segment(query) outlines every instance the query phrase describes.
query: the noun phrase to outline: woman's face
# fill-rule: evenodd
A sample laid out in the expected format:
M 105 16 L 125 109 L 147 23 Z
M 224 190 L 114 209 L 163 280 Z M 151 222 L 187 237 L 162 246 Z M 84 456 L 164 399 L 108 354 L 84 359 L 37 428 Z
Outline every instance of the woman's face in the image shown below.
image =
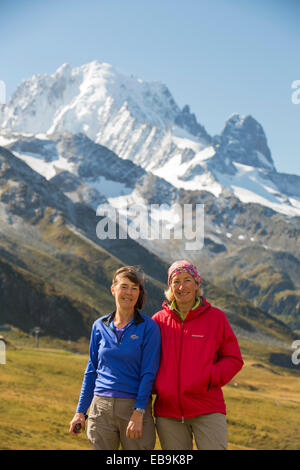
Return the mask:
M 127 310 L 133 310 L 138 300 L 140 291 L 139 285 L 134 283 L 124 276 L 118 276 L 116 280 L 117 282 L 111 286 L 111 291 L 114 296 L 117 307 Z
M 191 303 L 195 301 L 197 289 L 197 285 L 193 277 L 190 274 L 182 272 L 184 273 L 179 273 L 173 276 L 171 282 L 171 288 L 173 292 L 175 299 L 177 303 Z

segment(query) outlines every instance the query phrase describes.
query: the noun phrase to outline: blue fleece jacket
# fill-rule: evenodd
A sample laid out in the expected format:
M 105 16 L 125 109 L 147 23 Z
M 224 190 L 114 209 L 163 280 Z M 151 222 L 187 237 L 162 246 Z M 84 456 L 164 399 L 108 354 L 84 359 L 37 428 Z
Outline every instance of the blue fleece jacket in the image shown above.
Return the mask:
M 159 365 L 161 345 L 159 325 L 150 318 L 135 310 L 134 319 L 125 330 L 120 340 L 109 324 L 116 312 L 103 316 L 95 321 L 92 328 L 90 344 L 90 357 L 85 372 L 77 408 L 77 412 L 86 413 L 91 403 L 94 394 L 101 396 L 101 392 L 116 391 L 135 394 L 136 398 L 135 408 L 146 408 Z

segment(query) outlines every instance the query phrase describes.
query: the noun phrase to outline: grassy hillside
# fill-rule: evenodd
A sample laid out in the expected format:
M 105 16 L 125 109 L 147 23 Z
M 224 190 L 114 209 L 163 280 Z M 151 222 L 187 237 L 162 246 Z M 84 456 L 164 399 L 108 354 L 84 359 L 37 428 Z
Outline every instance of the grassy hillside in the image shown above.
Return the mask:
M 75 354 L 65 350 L 42 347 L 38 349 L 34 348 L 34 340 L 26 336 L 22 347 L 20 343 L 15 347 L 10 346 L 7 351 L 7 365 L 0 365 L 0 412 L 5 418 L 0 429 L 0 449 L 91 449 L 84 432 L 76 438 L 68 434 L 69 423 L 75 411 L 83 374 L 88 356 L 84 354 Z M 298 428 L 300 417 L 300 371 L 280 367 L 271 364 L 270 358 L 273 353 L 288 354 L 278 348 L 255 344 L 241 340 L 240 343 L 245 365 L 241 372 L 223 389 L 227 407 L 227 415 L 229 434 L 229 449 L 300 449 Z M 160 449 L 158 439 L 155 448 Z

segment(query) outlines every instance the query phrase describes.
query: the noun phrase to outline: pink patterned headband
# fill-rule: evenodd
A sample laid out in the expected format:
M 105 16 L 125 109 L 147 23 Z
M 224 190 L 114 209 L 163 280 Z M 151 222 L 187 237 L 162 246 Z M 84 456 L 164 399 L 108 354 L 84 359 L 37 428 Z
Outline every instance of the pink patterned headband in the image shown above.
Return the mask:
M 169 269 L 168 274 L 168 285 L 170 285 L 173 276 L 180 273 L 185 272 L 189 274 L 194 278 L 196 283 L 199 286 L 201 284 L 202 280 L 201 276 L 198 274 L 197 269 L 194 265 L 190 264 L 184 264 L 179 262 L 175 262 Z

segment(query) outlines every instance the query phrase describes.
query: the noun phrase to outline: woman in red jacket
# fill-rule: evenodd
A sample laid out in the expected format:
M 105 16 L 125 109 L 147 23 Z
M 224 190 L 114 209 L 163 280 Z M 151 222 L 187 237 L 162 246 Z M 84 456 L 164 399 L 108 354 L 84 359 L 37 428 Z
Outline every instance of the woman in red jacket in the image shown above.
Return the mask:
M 162 346 L 160 365 L 156 378 L 154 388 L 156 395 L 154 410 L 156 425 L 162 449 L 167 450 L 191 450 L 193 445 L 193 434 L 198 449 L 205 450 L 227 449 L 227 435 L 226 408 L 221 387 L 228 383 L 244 365 L 237 340 L 223 311 L 211 306 L 202 296 L 200 287 L 201 279 L 196 268 L 188 261 L 184 260 L 173 263 L 168 272 L 168 289 L 165 293 L 168 301 L 163 303 L 163 309 L 151 317 L 160 325 Z

